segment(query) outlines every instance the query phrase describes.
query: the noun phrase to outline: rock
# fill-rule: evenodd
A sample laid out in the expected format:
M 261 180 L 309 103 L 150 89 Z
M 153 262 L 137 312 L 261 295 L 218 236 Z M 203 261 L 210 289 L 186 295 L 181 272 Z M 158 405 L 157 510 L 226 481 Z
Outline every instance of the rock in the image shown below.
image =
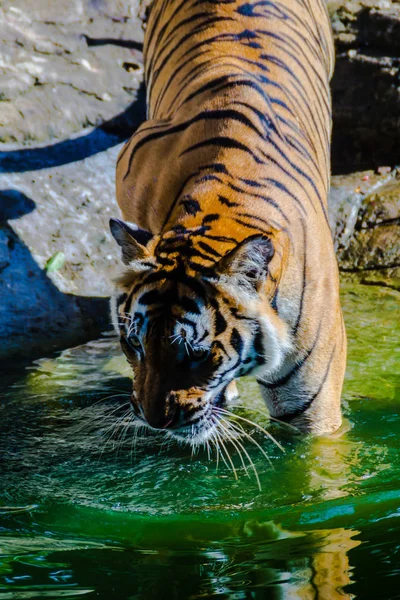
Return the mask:
M 398 142 L 400 131 L 400 3 L 393 3 L 386 0 L 364 0 L 360 2 L 345 2 L 329 1 L 328 5 L 331 15 L 337 51 L 335 71 L 332 82 L 333 114 L 332 162 L 334 173 L 344 173 L 385 164 L 393 166 L 400 164 L 400 146 Z
M 357 173 L 347 176 L 338 176 L 333 178 L 330 196 L 330 217 L 340 269 L 344 273 L 356 274 L 362 282 L 387 285 L 400 290 L 400 177 L 397 171 L 382 175 L 371 172 Z
M 2 45 L 0 111 L 0 143 L 15 142 L 19 144 L 65 139 L 87 127 L 100 125 L 112 120 L 108 127 L 109 132 L 116 115 L 121 114 L 126 132 L 133 129 L 132 116 L 128 109 L 135 99 L 143 74 L 141 46 L 143 38 L 142 24 L 138 16 L 142 5 L 137 1 L 123 2 L 100 0 L 61 0 L 52 3 L 45 0 L 18 0 L 14 2 L 6 0 L 0 9 L 0 37 Z M 127 63 L 136 68 L 126 68 Z
M 56 167 L 18 173 L 3 173 L 0 180 L 0 313 L 0 360 L 17 355 L 42 356 L 56 349 L 65 348 L 98 336 L 101 332 L 110 328 L 109 305 L 108 299 L 112 286 L 111 280 L 120 259 L 108 227 L 109 217 L 119 215 L 114 196 L 114 172 L 118 146 L 93 155 L 85 159 Z M 58 269 L 48 269 L 49 259 L 62 253 L 65 261 L 58 261 Z
M 385 174 L 379 174 L 372 171 L 358 172 L 348 175 L 333 176 L 332 178 L 329 199 L 329 216 L 331 228 L 333 232 L 335 249 L 341 261 L 341 254 L 347 247 L 354 234 L 364 200 L 387 183 L 392 181 L 396 174 L 396 171 Z
M 0 9 L 0 36 L 2 43 L 0 113 L 0 227 L 0 360 L 25 355 L 32 358 L 91 339 L 110 327 L 109 300 L 111 281 L 119 256 L 108 229 L 108 217 L 119 215 L 115 200 L 114 175 L 118 144 L 129 136 L 144 118 L 144 96 L 140 88 L 143 72 L 141 47 L 143 38 L 142 17 L 146 2 L 109 0 L 60 0 L 54 3 L 44 0 L 5 0 Z

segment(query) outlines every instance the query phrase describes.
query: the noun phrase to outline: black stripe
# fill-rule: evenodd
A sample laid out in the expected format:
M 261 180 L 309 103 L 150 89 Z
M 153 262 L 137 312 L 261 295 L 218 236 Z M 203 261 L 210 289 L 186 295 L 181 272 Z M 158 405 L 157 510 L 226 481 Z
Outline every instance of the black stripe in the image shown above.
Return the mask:
M 229 207 L 236 207 L 241 205 L 239 203 L 228 200 L 226 197 L 219 195 L 218 194 L 218 199 L 220 202 L 220 203 Z
M 117 310 L 121 305 L 128 297 L 128 294 L 126 293 L 122 293 L 118 295 L 116 299 L 116 304 Z
M 271 197 L 256 193 L 252 192 L 246 192 L 242 189 L 235 185 L 229 182 L 228 185 L 229 188 L 242 194 L 247 194 L 260 199 L 272 206 L 277 210 L 287 223 L 289 223 L 289 220 L 283 211 L 277 203 Z
M 196 322 L 186 317 L 180 319 L 180 323 L 185 324 L 189 326 L 193 329 L 193 337 L 196 338 L 198 337 L 198 333 L 197 326 Z
M 172 48 L 162 61 L 158 67 L 153 66 L 152 70 L 153 72 L 153 86 L 158 78 L 164 67 L 177 50 L 181 50 L 185 42 L 194 36 L 195 33 L 200 33 L 209 29 L 213 22 L 217 22 L 229 20 L 224 17 L 215 17 L 208 19 L 208 21 L 194 28 L 192 28 L 190 32 L 180 38 L 177 44 L 175 39 Z M 217 40 L 219 36 L 214 36 L 214 37 L 203 40 L 187 49 L 186 56 L 191 56 L 191 60 L 193 60 L 193 54 L 196 50 L 205 46 L 208 48 L 209 44 Z
M 255 230 L 261 233 L 267 233 L 262 230 L 259 225 L 256 225 L 248 223 L 236 217 L 234 217 L 235 222 L 249 229 Z
M 195 341 L 199 344 L 209 335 L 209 331 L 206 329 L 201 337 L 202 338 L 200 338 Z
M 180 306 L 187 312 L 199 315 L 201 311 L 198 305 L 193 299 L 186 296 L 182 296 L 177 303 Z
M 207 139 L 197 143 L 190 146 L 179 155 L 182 156 L 186 154 L 195 150 L 209 146 L 215 146 L 219 148 L 235 149 L 240 150 L 250 155 L 254 159 L 257 164 L 264 164 L 262 160 L 257 157 L 253 151 L 243 144 L 234 139 L 227 136 L 218 136 L 213 138 Z
M 258 324 L 257 330 L 254 337 L 252 347 L 253 345 L 253 351 L 255 355 L 254 359 L 259 366 L 265 364 L 264 348 L 262 331 Z
M 230 343 L 241 359 L 242 356 L 243 350 L 244 345 L 242 337 L 236 328 L 233 328 L 232 331 L 230 339 Z
M 304 252 L 303 259 L 303 268 L 302 283 L 302 287 L 299 306 L 299 310 L 296 322 L 293 328 L 293 335 L 296 335 L 299 327 L 302 315 L 304 301 L 305 291 L 307 283 L 307 243 L 306 230 L 305 225 L 303 219 L 299 219 L 301 224 L 303 232 L 303 248 Z
M 314 401 L 320 393 L 327 379 L 329 373 L 333 358 L 335 350 L 335 345 L 334 347 L 323 378 L 317 390 L 302 406 L 295 410 L 286 413 L 278 417 L 280 421 L 289 422 L 299 416 L 308 410 L 311 406 Z
M 300 209 L 304 215 L 305 216 L 307 216 L 307 212 L 306 210 L 299 199 L 293 194 L 290 191 L 285 184 L 275 179 L 271 178 L 263 178 L 264 182 L 270 183 L 275 187 L 276 187 L 285 193 L 295 201 L 297 206 L 299 206 Z
M 193 216 L 197 214 L 197 212 L 201 211 L 201 208 L 199 202 L 195 199 L 188 196 L 181 200 L 181 204 L 184 206 L 187 213 Z
M 164 304 L 165 300 L 166 293 L 160 293 L 160 291 L 155 289 L 144 293 L 140 298 L 139 300 L 139 304 L 148 306 L 152 304 Z
M 222 257 L 222 254 L 217 251 L 208 244 L 205 242 L 200 240 L 199 242 L 198 240 L 198 245 L 209 254 L 210 254 L 215 257 L 219 258 Z
M 216 348 L 220 349 L 228 358 L 229 356 L 225 348 L 225 347 L 221 341 L 217 340 L 213 341 L 213 347 Z
M 319 340 L 320 333 L 321 327 L 321 323 L 320 321 L 317 332 L 316 337 L 312 345 L 303 356 L 287 374 L 281 378 L 275 381 L 270 383 L 260 380 L 258 380 L 258 383 L 268 390 L 273 390 L 284 385 L 287 385 L 291 378 L 295 376 L 298 371 L 302 368 L 316 347 Z
M 184 131 L 192 125 L 200 121 L 227 119 L 235 120 L 244 124 L 256 131 L 258 133 L 260 132 L 251 121 L 238 111 L 229 109 L 217 110 L 203 111 L 187 121 L 165 129 L 161 132 L 157 131 L 146 136 L 138 141 L 133 148 L 129 158 L 127 169 L 123 178 L 125 180 L 130 172 L 133 160 L 139 149 L 149 142 L 163 137 L 168 135 L 172 135 Z M 240 149 L 248 150 L 245 146 L 240 145 Z M 230 138 L 221 138 L 221 140 L 230 140 Z M 183 155 L 190 150 L 190 148 L 182 153 Z
M 223 316 L 220 310 L 218 303 L 215 299 L 211 297 L 209 301 L 210 304 L 214 310 L 215 320 L 215 336 L 217 337 L 221 335 L 226 330 L 227 326 L 227 321 Z
M 226 167 L 223 163 L 211 163 L 209 164 L 200 166 L 198 171 L 206 170 L 210 170 L 214 171 L 218 173 L 222 173 L 226 175 L 230 175 L 230 174 Z

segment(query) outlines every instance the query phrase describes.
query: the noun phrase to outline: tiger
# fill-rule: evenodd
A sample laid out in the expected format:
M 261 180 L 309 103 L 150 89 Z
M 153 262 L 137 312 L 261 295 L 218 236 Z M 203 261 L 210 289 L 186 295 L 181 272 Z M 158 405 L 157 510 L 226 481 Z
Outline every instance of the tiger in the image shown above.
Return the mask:
M 190 445 L 205 444 L 212 436 L 231 402 L 238 396 L 236 379 L 250 375 L 256 378 L 271 419 L 291 425 L 299 432 L 325 436 L 341 426 L 341 393 L 346 363 L 346 337 L 339 296 L 339 277 L 327 212 L 330 166 L 331 106 L 329 83 L 335 61 L 330 23 L 323 0 L 152 0 L 144 41 L 144 71 L 147 100 L 147 118 L 120 151 L 116 169 L 116 196 L 123 217 L 110 219 L 111 232 L 120 249 L 124 269 L 117 279 L 112 302 L 113 321 L 134 378 L 130 401 L 135 417 L 145 426 Z

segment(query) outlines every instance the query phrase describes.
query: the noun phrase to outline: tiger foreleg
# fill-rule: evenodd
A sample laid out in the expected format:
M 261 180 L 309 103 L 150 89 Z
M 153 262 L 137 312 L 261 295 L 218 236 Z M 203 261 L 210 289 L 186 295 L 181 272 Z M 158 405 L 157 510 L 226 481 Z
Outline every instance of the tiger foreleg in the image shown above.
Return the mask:
M 336 344 L 328 344 L 303 363 L 303 368 L 297 362 L 280 377 L 273 380 L 258 379 L 263 397 L 271 416 L 276 419 L 289 424 L 297 428 L 302 432 L 323 435 L 332 433 L 340 427 L 342 422 L 341 403 L 342 384 L 346 365 L 346 340 L 344 328 L 336 335 Z

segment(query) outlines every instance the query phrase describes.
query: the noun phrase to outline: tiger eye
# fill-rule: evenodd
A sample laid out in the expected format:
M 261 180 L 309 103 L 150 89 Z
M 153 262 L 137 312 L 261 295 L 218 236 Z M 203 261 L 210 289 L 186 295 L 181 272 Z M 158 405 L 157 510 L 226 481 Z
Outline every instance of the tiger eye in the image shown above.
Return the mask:
M 193 348 L 191 353 L 194 360 L 199 361 L 205 360 L 209 355 L 209 350 L 205 348 Z
M 130 349 L 131 351 L 138 352 L 141 347 L 141 343 L 139 338 L 135 335 L 129 335 L 131 336 L 123 337 L 121 338 L 121 342 L 122 348 Z
M 141 347 L 141 343 L 138 337 L 134 335 L 132 335 L 127 338 L 128 343 L 132 346 L 136 348 L 137 348 Z

